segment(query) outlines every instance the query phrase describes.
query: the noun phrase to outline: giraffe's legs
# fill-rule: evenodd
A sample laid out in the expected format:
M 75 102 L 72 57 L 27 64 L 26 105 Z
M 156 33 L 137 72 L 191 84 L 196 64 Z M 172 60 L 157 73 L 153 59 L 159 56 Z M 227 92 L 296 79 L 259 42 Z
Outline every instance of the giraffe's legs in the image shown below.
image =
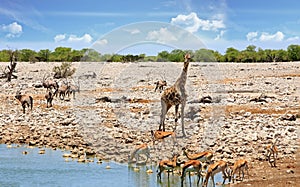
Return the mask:
M 175 105 L 175 122 L 179 121 L 178 120 L 178 111 L 179 105 Z
M 182 132 L 184 138 L 186 136 L 185 132 L 184 123 L 184 113 L 185 103 L 184 101 L 181 105 L 181 116 L 180 116 L 181 118 Z
M 162 106 L 161 110 L 160 123 L 159 129 L 160 131 L 162 127 L 164 132 L 165 130 L 165 125 L 164 121 L 165 123 L 165 118 L 166 114 L 170 108 L 171 106 L 172 105 L 168 104 L 163 100 L 161 100 L 161 108 Z

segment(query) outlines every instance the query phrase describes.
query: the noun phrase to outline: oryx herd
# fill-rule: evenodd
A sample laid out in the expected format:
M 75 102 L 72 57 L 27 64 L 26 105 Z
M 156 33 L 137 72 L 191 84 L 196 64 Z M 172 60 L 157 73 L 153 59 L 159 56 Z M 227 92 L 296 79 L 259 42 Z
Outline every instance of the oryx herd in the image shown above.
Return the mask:
M 71 95 L 73 95 L 73 99 L 75 99 L 75 94 L 76 92 L 80 93 L 80 89 L 79 78 L 77 82 L 73 79 L 67 79 L 69 78 L 54 80 L 55 79 L 49 77 L 49 74 L 47 77 L 45 74 L 42 80 L 42 87 L 46 89 L 44 97 L 47 104 L 47 108 L 53 106 L 52 102 L 55 97 L 57 97 L 61 100 L 65 100 L 65 96 L 69 99 Z M 16 93 L 15 98 L 19 100 L 21 104 L 23 109 L 23 113 L 25 114 L 25 109 L 26 107 L 31 109 L 32 111 L 33 106 L 34 97 L 28 94 L 22 94 L 22 89 L 19 89 Z

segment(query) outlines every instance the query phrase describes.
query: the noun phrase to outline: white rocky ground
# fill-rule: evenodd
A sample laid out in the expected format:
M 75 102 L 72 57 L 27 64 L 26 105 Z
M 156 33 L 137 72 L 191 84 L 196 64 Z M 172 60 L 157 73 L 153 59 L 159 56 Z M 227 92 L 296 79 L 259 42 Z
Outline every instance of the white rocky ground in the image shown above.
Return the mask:
M 71 149 L 75 147 L 92 148 L 86 152 L 96 152 L 104 158 L 122 162 L 127 162 L 127 156 L 135 145 L 151 141 L 150 130 L 158 130 L 160 115 L 160 92 L 154 92 L 154 82 L 161 79 L 166 79 L 169 86 L 173 84 L 181 71 L 183 63 L 165 63 L 151 62 L 129 63 L 94 63 L 90 62 L 72 63 L 77 69 L 74 79 L 80 82 L 81 92 L 76 94 L 76 99 L 71 98 L 63 101 L 56 98 L 53 102 L 54 108 L 46 108 L 46 102 L 44 98 L 45 88 L 36 88 L 40 84 L 45 73 L 51 72 L 53 67 L 60 63 L 38 63 L 32 64 L 19 62 L 17 66 L 18 79 L 8 83 L 0 79 L 1 88 L 0 97 L 2 104 L 0 108 L 0 143 L 24 143 Z M 209 150 L 214 151 L 214 160 L 223 159 L 232 161 L 240 157 L 245 157 L 251 160 L 265 160 L 264 147 L 278 138 L 279 156 L 294 158 L 298 148 L 300 105 L 300 63 L 264 63 L 246 64 L 224 63 L 200 63 L 192 62 L 189 68 L 187 86 L 188 100 L 185 111 L 185 126 L 188 138 L 181 138 L 181 126 L 177 125 L 178 145 L 173 148 L 173 142 L 167 139 L 164 143 L 160 143 L 151 149 L 151 160 L 155 162 L 163 158 L 170 158 L 173 152 L 181 152 L 182 147 L 188 147 L 191 152 Z M 33 96 L 34 100 L 34 107 L 32 111 L 28 110 L 24 116 L 19 103 L 13 96 L 21 86 L 24 92 Z M 172 130 L 174 126 L 174 107 L 167 113 L 166 126 L 168 130 Z M 203 103 L 200 99 L 207 95 L 212 98 L 211 103 Z M 3 68 L 8 63 L 0 63 Z

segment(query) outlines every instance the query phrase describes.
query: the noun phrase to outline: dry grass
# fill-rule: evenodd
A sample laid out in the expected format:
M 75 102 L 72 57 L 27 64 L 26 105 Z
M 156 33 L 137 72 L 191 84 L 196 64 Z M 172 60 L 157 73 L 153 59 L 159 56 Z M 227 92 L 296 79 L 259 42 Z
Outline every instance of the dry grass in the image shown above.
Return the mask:
M 104 92 L 110 92 L 108 93 L 113 92 L 119 92 L 124 91 L 122 89 L 118 88 L 112 88 L 109 87 L 105 88 L 98 88 L 94 91 L 93 92 L 103 93 Z
M 159 100 L 155 100 L 143 99 L 139 98 L 137 99 L 130 99 L 129 102 L 132 103 L 140 103 L 147 104 L 148 103 L 159 102 Z
M 231 105 L 225 107 L 225 111 L 226 115 L 229 115 L 231 113 L 238 113 L 241 111 L 250 112 L 253 114 L 266 114 L 270 115 L 273 114 L 278 115 L 282 115 L 288 113 L 293 114 L 297 114 L 297 110 L 299 114 L 299 108 L 292 108 L 294 109 L 288 108 L 284 108 L 280 109 L 276 108 L 272 108 L 268 107 L 269 108 L 263 108 L 259 106 L 255 105 Z
M 136 91 L 147 89 L 148 90 L 154 90 L 155 88 L 155 86 L 151 85 L 143 85 L 141 86 L 136 86 L 131 88 L 131 90 Z

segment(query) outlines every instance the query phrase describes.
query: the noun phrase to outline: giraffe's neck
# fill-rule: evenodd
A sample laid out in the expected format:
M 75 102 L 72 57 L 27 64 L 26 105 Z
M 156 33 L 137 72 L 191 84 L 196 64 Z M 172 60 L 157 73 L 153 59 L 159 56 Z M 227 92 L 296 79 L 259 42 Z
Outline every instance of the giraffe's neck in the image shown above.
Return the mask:
M 184 89 L 185 83 L 186 85 L 187 73 L 189 64 L 189 60 L 187 60 L 184 62 L 184 66 L 180 76 L 179 77 L 175 83 L 175 86 L 179 87 L 180 89 Z

